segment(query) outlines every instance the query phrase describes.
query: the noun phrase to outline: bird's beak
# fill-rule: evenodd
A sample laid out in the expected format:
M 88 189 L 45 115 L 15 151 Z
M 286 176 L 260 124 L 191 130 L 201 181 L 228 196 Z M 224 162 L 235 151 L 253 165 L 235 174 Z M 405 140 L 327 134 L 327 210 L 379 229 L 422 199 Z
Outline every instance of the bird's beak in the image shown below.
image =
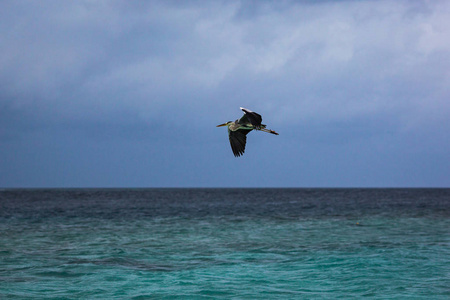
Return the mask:
M 228 125 L 226 124 L 228 123 L 224 123 L 219 125 L 215 126 L 217 127 L 220 127 Z

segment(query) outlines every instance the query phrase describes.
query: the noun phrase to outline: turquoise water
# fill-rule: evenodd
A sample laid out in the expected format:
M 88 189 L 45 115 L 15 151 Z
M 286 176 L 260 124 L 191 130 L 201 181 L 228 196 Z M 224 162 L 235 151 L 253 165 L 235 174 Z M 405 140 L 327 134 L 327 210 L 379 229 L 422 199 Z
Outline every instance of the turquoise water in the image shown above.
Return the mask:
M 450 299 L 450 189 L 367 190 L 289 189 L 150 189 L 145 190 L 8 190 L 0 192 L 0 298 L 17 298 L 78 299 L 82 298 L 117 299 L 328 299 L 342 298 L 423 299 Z

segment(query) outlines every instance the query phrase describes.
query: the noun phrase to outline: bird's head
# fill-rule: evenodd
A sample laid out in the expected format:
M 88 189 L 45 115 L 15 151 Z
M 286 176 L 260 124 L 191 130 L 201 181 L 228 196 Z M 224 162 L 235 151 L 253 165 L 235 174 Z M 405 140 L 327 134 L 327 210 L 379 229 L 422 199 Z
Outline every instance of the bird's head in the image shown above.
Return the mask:
M 227 126 L 232 123 L 232 121 L 228 121 L 228 122 L 215 126 L 218 127 Z

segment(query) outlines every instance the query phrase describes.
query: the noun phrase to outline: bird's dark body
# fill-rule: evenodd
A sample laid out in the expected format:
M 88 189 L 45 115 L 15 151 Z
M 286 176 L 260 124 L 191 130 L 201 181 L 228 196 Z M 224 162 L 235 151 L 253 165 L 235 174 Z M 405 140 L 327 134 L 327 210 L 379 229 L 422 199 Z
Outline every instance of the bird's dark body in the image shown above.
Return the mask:
M 245 112 L 243 116 L 238 120 L 236 120 L 239 124 L 244 125 L 251 125 L 255 128 L 254 129 L 260 130 L 262 125 L 261 123 L 262 121 L 262 116 L 257 113 L 249 111 L 246 112 L 244 111 Z

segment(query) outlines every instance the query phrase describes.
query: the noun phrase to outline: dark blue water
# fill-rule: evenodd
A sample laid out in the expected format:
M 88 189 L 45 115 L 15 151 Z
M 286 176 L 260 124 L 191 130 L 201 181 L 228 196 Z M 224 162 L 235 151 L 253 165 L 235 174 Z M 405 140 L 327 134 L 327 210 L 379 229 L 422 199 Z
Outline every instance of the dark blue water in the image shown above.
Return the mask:
M 82 298 L 117 299 L 170 299 L 174 298 L 197 299 L 305 299 L 364 298 L 391 299 L 450 299 L 450 189 L 117 189 L 64 190 L 0 190 L 0 298 L 19 298 L 78 299 Z

